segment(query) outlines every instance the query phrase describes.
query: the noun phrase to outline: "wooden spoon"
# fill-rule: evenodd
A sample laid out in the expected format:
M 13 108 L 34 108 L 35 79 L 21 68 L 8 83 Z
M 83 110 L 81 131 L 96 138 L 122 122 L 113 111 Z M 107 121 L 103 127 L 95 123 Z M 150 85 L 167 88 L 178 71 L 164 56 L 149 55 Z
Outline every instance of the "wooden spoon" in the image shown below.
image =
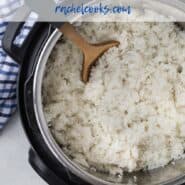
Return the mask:
M 85 83 L 87 83 L 89 78 L 90 70 L 92 66 L 97 60 L 98 58 L 102 56 L 102 54 L 110 48 L 115 46 L 119 46 L 117 45 L 121 44 L 117 41 L 108 41 L 103 43 L 95 44 L 91 44 L 86 41 L 80 34 L 76 32 L 75 28 L 70 24 L 68 23 L 66 23 L 60 27 L 60 30 L 64 35 L 65 36 L 79 47 L 82 51 L 84 56 L 82 74 L 82 81 Z

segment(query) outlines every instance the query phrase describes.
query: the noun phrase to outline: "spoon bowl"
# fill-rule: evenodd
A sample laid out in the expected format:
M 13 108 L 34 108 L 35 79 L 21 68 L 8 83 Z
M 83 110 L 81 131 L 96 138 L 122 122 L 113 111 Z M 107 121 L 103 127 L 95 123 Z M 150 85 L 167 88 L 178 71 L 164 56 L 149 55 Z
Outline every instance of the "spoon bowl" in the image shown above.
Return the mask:
M 113 47 L 117 46 L 120 44 L 119 42 L 114 40 L 96 44 L 91 44 L 86 41 L 75 29 L 71 24 L 67 23 L 64 24 L 64 26 L 63 24 L 59 30 L 63 33 L 64 37 L 65 36 L 79 47 L 82 51 L 84 56 L 83 62 L 82 77 L 82 81 L 85 83 L 87 83 L 89 78 L 90 71 L 92 66 L 98 59 L 100 57 L 109 49 Z

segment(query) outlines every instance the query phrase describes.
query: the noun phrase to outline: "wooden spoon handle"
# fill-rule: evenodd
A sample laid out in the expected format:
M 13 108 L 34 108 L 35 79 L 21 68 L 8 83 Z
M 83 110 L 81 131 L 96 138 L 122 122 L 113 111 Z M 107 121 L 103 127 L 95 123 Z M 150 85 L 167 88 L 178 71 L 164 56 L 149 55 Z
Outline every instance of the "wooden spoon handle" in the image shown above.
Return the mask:
M 85 51 L 88 47 L 89 45 L 87 41 L 86 43 L 86 41 L 75 29 L 70 23 L 65 23 L 65 24 L 61 26 L 60 30 L 64 35 L 65 36 L 71 41 L 75 43 L 77 46 L 78 47 L 84 52 L 85 52 Z

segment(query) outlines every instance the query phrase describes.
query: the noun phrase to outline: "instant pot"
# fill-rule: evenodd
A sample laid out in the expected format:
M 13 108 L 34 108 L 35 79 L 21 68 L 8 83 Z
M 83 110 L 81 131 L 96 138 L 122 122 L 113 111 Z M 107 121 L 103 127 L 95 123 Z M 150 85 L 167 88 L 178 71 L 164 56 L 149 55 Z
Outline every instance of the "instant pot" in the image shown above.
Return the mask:
M 125 173 L 123 177 L 110 176 L 109 174 L 97 172 L 92 169 L 87 169 L 74 163 L 69 157 L 65 155 L 53 138 L 50 132 L 44 116 L 41 97 L 42 91 L 42 81 L 47 61 L 56 43 L 62 35 L 57 29 L 52 27 L 49 23 L 37 22 L 34 26 L 24 42 L 21 46 L 16 46 L 14 43 L 16 36 L 24 24 L 24 19 L 23 22 L 13 22 L 9 23 L 8 27 L 3 40 L 3 46 L 7 53 L 20 64 L 20 70 L 18 82 L 18 91 L 17 93 L 22 124 L 29 140 L 31 144 L 31 148 L 29 152 L 29 161 L 31 165 L 40 176 L 50 185 L 124 185 L 128 184 L 130 185 L 134 184 L 143 185 L 179 185 L 185 183 L 185 160 L 179 160 L 174 165 L 170 164 L 162 168 L 155 169 L 150 171 L 141 171 L 133 173 Z M 148 2 L 150 7 L 158 7 L 156 11 L 168 11 L 169 7 L 173 7 L 173 9 L 185 14 L 185 4 L 179 0 L 167 1 L 169 0 L 154 1 L 150 0 L 142 1 L 138 1 L 139 5 L 135 0 L 130 2 L 132 6 L 132 2 L 134 2 L 134 6 L 141 8 L 143 2 L 146 6 Z M 160 9 L 161 5 L 167 8 Z M 176 13 L 171 12 L 174 17 Z

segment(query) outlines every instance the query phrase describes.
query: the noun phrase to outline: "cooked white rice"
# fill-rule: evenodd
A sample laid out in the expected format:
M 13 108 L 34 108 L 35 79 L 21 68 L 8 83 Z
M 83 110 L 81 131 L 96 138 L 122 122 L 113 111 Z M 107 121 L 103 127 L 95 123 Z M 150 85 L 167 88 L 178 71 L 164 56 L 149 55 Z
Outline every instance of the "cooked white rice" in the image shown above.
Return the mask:
M 128 171 L 130 172 L 141 169 L 151 169 L 166 165 L 171 161 L 184 157 L 185 139 L 185 34 L 181 31 L 172 23 L 83 23 L 78 29 L 80 33 L 90 41 L 94 43 L 112 39 L 120 41 L 119 47 L 110 49 L 98 60 L 96 65 L 92 70 L 89 83 L 85 84 L 81 81 L 81 73 L 83 56 L 79 49 L 65 39 L 57 44 L 48 62 L 43 83 L 43 101 L 46 118 L 51 127 L 52 133 L 65 152 L 73 158 L 73 160 L 82 165 L 88 167 L 94 166 L 97 170 L 102 168 L 113 174 Z

